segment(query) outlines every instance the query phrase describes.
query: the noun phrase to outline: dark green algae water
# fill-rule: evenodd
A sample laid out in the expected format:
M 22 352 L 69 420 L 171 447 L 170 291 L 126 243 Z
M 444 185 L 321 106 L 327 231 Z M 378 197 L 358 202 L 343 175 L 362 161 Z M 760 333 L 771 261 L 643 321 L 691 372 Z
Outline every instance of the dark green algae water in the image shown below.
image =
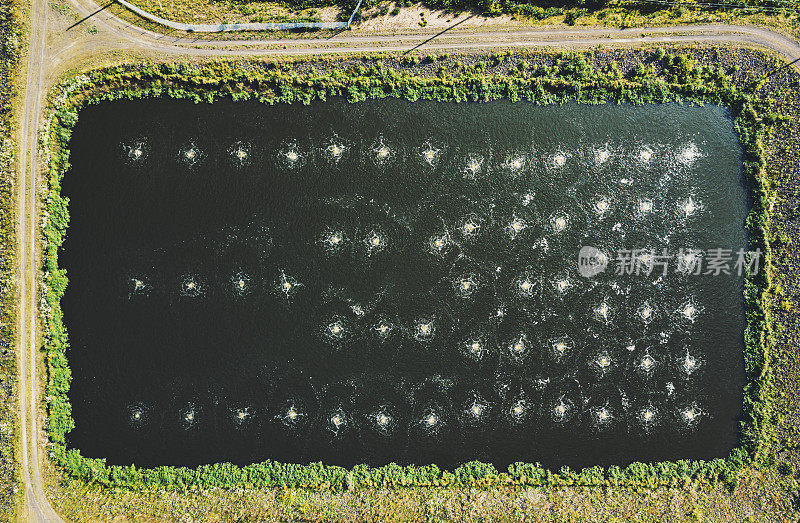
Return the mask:
M 76 427 L 68 436 L 69 446 L 116 464 L 191 466 L 222 461 L 244 464 L 268 459 L 335 464 L 435 463 L 446 468 L 474 458 L 504 467 L 513 461 L 538 461 L 553 468 L 724 456 L 736 445 L 742 400 L 744 316 L 741 275 L 682 275 L 674 258 L 665 273 L 615 275 L 619 249 L 733 249 L 746 246 L 747 191 L 741 175 L 741 149 L 728 114 L 718 107 L 577 105 L 539 107 L 524 103 L 411 103 L 392 99 L 350 104 L 338 99 L 306 106 L 269 106 L 221 101 L 209 106 L 162 100 L 105 103 L 82 110 L 71 144 L 72 168 L 63 181 L 63 193 L 70 198 L 71 223 L 60 260 L 70 280 L 62 305 L 70 337 L 71 397 Z M 589 279 L 578 274 L 577 257 L 581 246 L 596 246 L 611 257 L 606 271 Z

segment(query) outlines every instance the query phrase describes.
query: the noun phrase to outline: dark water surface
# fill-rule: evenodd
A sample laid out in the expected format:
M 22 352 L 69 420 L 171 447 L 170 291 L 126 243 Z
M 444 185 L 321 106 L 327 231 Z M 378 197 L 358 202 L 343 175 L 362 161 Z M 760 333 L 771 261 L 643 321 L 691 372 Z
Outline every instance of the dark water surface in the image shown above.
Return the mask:
M 71 341 L 72 399 L 76 428 L 69 435 L 70 446 L 115 464 L 193 465 L 223 461 L 245 464 L 266 459 L 336 464 L 435 463 L 446 468 L 474 458 L 504 466 L 513 461 L 539 461 L 554 468 L 725 456 L 737 442 L 743 383 L 743 278 L 735 274 L 736 251 L 747 244 L 743 226 L 748 203 L 741 173 L 741 149 L 728 114 L 718 107 L 579 105 L 538 107 L 523 103 L 456 104 L 386 100 L 352 104 L 334 100 L 305 107 L 226 102 L 203 106 L 174 101 L 109 102 L 83 110 L 72 141 L 72 167 L 62 187 L 70 201 L 71 221 L 61 260 L 71 279 L 62 304 Z M 732 249 L 731 275 L 684 275 L 672 257 L 665 275 L 659 264 L 651 274 L 616 274 L 618 249 L 651 249 L 676 254 L 681 248 Z M 611 257 L 607 270 L 592 279 L 579 275 L 576 264 L 580 246 L 596 246 Z

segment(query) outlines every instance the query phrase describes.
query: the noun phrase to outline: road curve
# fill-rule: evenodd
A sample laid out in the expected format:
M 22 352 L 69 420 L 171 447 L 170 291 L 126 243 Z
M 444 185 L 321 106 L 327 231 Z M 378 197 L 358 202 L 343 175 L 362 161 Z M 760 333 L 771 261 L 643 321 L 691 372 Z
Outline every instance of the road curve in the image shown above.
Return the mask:
M 44 93 L 45 40 L 47 25 L 47 10 L 40 7 L 31 11 L 29 58 L 24 108 L 18 134 L 19 154 L 18 230 L 19 246 L 18 286 L 20 299 L 18 307 L 18 338 L 20 358 L 19 392 L 22 450 L 22 468 L 27 514 L 22 515 L 32 521 L 61 521 L 47 500 L 40 474 L 40 448 L 44 441 L 37 428 L 37 416 L 39 400 L 38 384 L 36 368 L 37 354 L 36 332 L 38 312 L 37 303 L 37 291 L 36 234 L 37 213 L 36 209 L 37 143 L 38 125 L 41 113 L 42 97 Z
M 587 48 L 600 45 L 629 46 L 663 43 L 732 43 L 771 49 L 790 61 L 800 59 L 800 46 L 797 41 L 784 35 L 761 27 L 726 25 L 698 25 L 662 28 L 545 28 L 502 31 L 454 30 L 441 33 L 419 32 L 405 34 L 343 33 L 328 39 L 304 39 L 282 38 L 241 41 L 231 40 L 201 40 L 186 35 L 170 36 L 145 30 L 101 9 L 91 0 L 70 0 L 82 20 L 76 27 L 48 31 L 49 0 L 31 0 L 31 18 L 27 81 L 24 93 L 24 107 L 18 131 L 19 158 L 18 243 L 19 255 L 18 286 L 19 290 L 18 321 L 20 365 L 19 388 L 22 449 L 22 467 L 27 512 L 22 519 L 38 522 L 61 521 L 47 499 L 40 469 L 46 441 L 37 421 L 42 398 L 36 367 L 41 340 L 37 340 L 39 262 L 37 258 L 39 212 L 37 195 L 39 163 L 37 145 L 44 98 L 58 77 L 76 60 L 86 60 L 105 52 L 123 50 L 152 55 L 183 57 L 221 56 L 240 57 L 393 51 L 406 51 L 416 48 L 430 50 L 529 47 Z M 84 24 L 92 24 L 98 29 L 97 34 L 87 34 Z

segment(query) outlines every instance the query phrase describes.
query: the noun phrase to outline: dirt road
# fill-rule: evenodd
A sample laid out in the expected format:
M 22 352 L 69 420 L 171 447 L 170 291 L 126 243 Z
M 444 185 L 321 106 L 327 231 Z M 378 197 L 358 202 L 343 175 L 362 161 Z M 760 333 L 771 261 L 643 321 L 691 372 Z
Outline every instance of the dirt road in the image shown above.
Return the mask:
M 759 27 L 723 25 L 700 25 L 675 28 L 592 29 L 552 28 L 475 31 L 454 29 L 444 32 L 420 32 L 405 34 L 382 34 L 348 31 L 327 39 L 271 39 L 242 41 L 228 40 L 209 41 L 184 36 L 170 36 L 141 29 L 101 9 L 91 0 L 70 0 L 82 23 L 73 24 L 71 19 L 52 10 L 48 0 L 32 0 L 29 55 L 23 113 L 18 131 L 20 169 L 18 174 L 19 302 L 18 326 L 20 361 L 19 392 L 21 413 L 23 458 L 22 465 L 28 514 L 23 519 L 34 521 L 62 521 L 48 502 L 40 471 L 46 440 L 38 420 L 42 398 L 36 365 L 41 343 L 37 327 L 39 270 L 37 226 L 40 222 L 37 191 L 43 184 L 39 179 L 38 136 L 44 96 L 63 73 L 107 53 L 125 51 L 146 57 L 167 55 L 177 57 L 229 56 L 237 57 L 390 51 L 526 47 L 586 48 L 596 46 L 634 46 L 659 43 L 735 43 L 772 49 L 791 61 L 800 58 L 800 46 L 793 38 Z M 95 34 L 86 30 L 91 25 L 97 29 Z

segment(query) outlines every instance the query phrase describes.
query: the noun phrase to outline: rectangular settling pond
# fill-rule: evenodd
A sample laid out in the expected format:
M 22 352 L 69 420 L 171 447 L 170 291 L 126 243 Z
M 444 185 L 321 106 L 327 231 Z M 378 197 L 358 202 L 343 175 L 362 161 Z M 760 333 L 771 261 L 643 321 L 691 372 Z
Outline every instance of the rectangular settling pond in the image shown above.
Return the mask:
M 72 168 L 62 186 L 70 201 L 71 221 L 61 260 L 70 280 L 62 305 L 69 334 L 75 428 L 68 436 L 70 446 L 114 464 L 190 466 L 223 461 L 245 464 L 268 459 L 335 464 L 435 463 L 446 468 L 475 458 L 502 467 L 514 461 L 538 461 L 550 467 L 605 465 L 644 461 L 724 457 L 736 445 L 743 387 L 743 277 L 735 272 L 736 252 L 746 246 L 744 222 L 749 202 L 741 171 L 741 148 L 728 113 L 719 107 L 580 105 L 538 107 L 524 103 L 457 104 L 388 100 L 349 104 L 339 99 L 307 106 L 267 106 L 223 101 L 208 105 L 159 100 L 106 103 L 83 110 L 71 143 Z M 607 255 L 607 269 L 589 278 L 578 271 L 581 246 Z M 679 270 L 690 248 L 704 251 L 700 274 Z M 713 274 L 714 248 L 731 257 L 729 274 Z

